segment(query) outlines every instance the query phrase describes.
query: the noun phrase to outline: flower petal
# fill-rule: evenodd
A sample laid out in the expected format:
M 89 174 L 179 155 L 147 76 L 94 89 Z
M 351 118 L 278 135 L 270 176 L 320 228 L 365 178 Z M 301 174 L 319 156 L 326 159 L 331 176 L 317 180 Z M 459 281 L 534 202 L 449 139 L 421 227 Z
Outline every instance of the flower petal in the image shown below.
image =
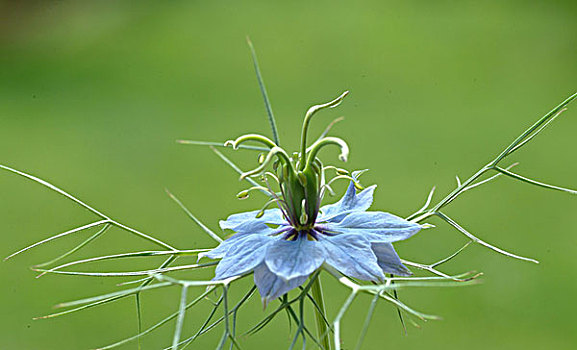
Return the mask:
M 411 271 L 407 267 L 402 264 L 401 260 L 394 249 L 392 243 L 372 243 L 371 246 L 373 251 L 377 258 L 378 265 L 382 268 L 384 272 L 389 273 L 400 276 L 408 276 L 412 275 Z
M 324 224 L 318 225 L 318 228 L 326 231 L 345 234 L 357 234 L 366 237 L 372 242 L 378 242 L 389 243 L 409 238 L 416 233 L 422 228 L 420 224 L 414 223 L 389 213 L 381 212 L 353 212 L 346 216 L 339 222 L 329 222 Z
M 198 258 L 199 260 L 204 257 L 207 257 L 211 259 L 222 259 L 226 254 L 234 245 L 239 239 L 244 238 L 250 236 L 245 234 L 236 234 L 220 243 L 217 247 L 207 252 L 198 254 Z
M 319 222 L 324 221 L 339 221 L 343 215 L 356 211 L 366 211 L 371 206 L 373 199 L 373 195 L 376 185 L 370 186 L 357 194 L 354 184 L 351 182 L 344 196 L 336 203 L 324 206 L 321 209 L 322 214 L 318 220 Z
M 280 209 L 277 208 L 265 210 L 263 215 L 258 218 L 256 217 L 260 210 L 248 212 L 239 213 L 231 215 L 225 220 L 219 222 L 220 226 L 223 230 L 230 229 L 239 233 L 259 233 L 264 230 L 264 231 L 269 227 L 265 224 L 283 225 L 287 224 Z
M 326 263 L 348 276 L 368 281 L 382 281 L 385 277 L 381 269 L 377 263 L 377 258 L 371 248 L 371 244 L 367 238 L 356 234 L 343 234 L 330 237 L 328 236 L 319 236 L 319 240 L 325 248 L 326 252 Z
M 317 241 L 309 241 L 306 235 L 299 235 L 297 239 L 293 241 L 284 240 L 280 239 L 274 242 L 270 245 L 266 254 L 265 262 L 270 271 L 281 278 L 287 281 L 299 277 L 309 275 L 321 266 L 325 259 L 325 253 L 322 245 Z
M 270 271 L 265 263 L 261 263 L 254 271 L 254 282 L 258 289 L 262 299 L 263 304 L 266 306 L 267 303 L 285 294 L 291 290 L 296 288 L 303 284 L 307 280 L 308 276 L 303 276 L 294 278 L 287 281 L 279 277 Z
M 264 260 L 268 246 L 272 243 L 278 240 L 278 238 L 264 235 L 245 235 L 235 240 L 216 267 L 214 280 L 220 280 L 235 276 L 243 275 L 251 271 Z
M 238 242 L 240 240 L 245 239 L 252 234 L 244 233 L 237 233 L 220 243 L 220 245 L 210 251 L 204 253 L 200 253 L 198 256 L 199 261 L 202 257 L 207 257 L 213 259 L 220 259 L 224 257 L 230 249 L 234 247 Z M 277 234 L 280 232 L 290 229 L 290 227 L 286 226 L 282 226 L 275 229 L 267 227 L 266 230 L 264 229 L 258 232 L 261 235 L 265 235 L 272 236 Z

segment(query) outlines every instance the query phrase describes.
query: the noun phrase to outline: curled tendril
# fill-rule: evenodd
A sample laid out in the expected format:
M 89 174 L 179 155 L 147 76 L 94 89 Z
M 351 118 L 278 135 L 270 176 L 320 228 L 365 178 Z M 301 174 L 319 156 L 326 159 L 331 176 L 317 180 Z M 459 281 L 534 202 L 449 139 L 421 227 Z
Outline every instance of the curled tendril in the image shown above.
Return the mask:
M 318 111 L 325 108 L 333 108 L 339 105 L 346 96 L 348 95 L 349 91 L 344 91 L 340 96 L 333 100 L 327 103 L 323 104 L 317 105 L 310 107 L 306 113 L 305 118 L 303 124 L 301 138 L 301 155 L 300 153 L 301 160 L 300 165 L 301 163 L 300 170 L 304 169 L 307 150 L 306 144 L 307 140 L 307 136 L 308 128 L 310 121 L 313 115 Z
M 253 170 L 241 174 L 240 178 L 241 180 L 249 176 L 255 175 L 260 173 L 264 171 L 269 164 L 273 159 L 276 155 L 281 161 L 285 162 L 286 166 L 292 169 L 292 166 L 288 154 L 281 148 L 277 146 L 273 146 L 269 152 L 261 165 Z
M 311 150 L 308 156 L 305 168 L 309 166 L 315 159 L 317 154 L 324 146 L 333 144 L 339 146 L 341 151 L 339 155 L 339 159 L 344 162 L 346 162 L 348 158 L 349 150 L 347 143 L 343 140 L 339 138 L 335 137 L 326 137 L 316 142 L 311 146 Z
M 249 141 L 255 141 L 263 144 L 266 146 L 270 147 L 271 149 L 278 146 L 274 143 L 274 142 L 265 136 L 257 134 L 246 134 L 241 136 L 234 140 L 229 140 L 224 143 L 224 146 L 232 146 L 234 150 L 238 149 L 238 146 L 243 143 Z

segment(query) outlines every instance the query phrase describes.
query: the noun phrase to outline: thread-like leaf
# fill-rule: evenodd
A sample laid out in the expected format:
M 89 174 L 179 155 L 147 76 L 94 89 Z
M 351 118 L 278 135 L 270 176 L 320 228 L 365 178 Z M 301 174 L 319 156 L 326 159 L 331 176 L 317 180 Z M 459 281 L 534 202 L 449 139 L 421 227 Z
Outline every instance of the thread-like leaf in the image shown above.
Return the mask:
M 178 140 L 177 142 L 181 144 L 195 145 L 206 146 L 220 147 L 225 148 L 230 148 L 222 142 L 199 141 L 190 140 Z M 268 152 L 270 148 L 248 145 L 241 144 L 236 146 L 236 148 L 241 149 L 252 150 L 257 151 Z
M 103 220 L 95 222 L 86 225 L 75 228 L 59 234 L 57 234 L 48 238 L 33 244 L 22 249 L 10 255 L 3 260 L 11 259 L 13 257 L 29 250 L 33 248 L 49 242 L 59 238 L 61 238 L 71 234 L 85 230 L 90 228 L 109 223 L 109 220 Z
M 250 50 L 253 63 L 259 86 L 264 102 L 268 118 L 269 123 L 271 127 L 274 142 L 278 147 L 280 144 L 276 122 L 268 96 L 266 89 L 260 70 L 256 53 L 252 42 L 248 36 L 247 38 L 247 42 Z
M 223 239 L 218 236 L 215 232 L 211 230 L 205 225 L 194 215 L 188 210 L 180 200 L 167 189 L 166 190 L 166 191 L 170 198 L 174 200 L 185 213 L 204 231 L 212 238 L 218 242 L 219 243 L 223 241 Z
M 110 228 L 111 224 L 105 224 L 101 229 L 91 236 L 70 250 L 59 256 L 49 261 L 40 264 L 36 264 L 34 267 L 38 268 L 43 267 L 49 266 L 73 254 L 81 249 L 99 237 L 103 234 Z
M 492 245 L 480 239 L 466 230 L 446 215 L 441 212 L 438 212 L 435 214 L 455 228 L 460 232 L 476 243 L 480 244 L 503 255 L 521 260 L 527 261 L 535 263 L 540 263 L 534 259 L 521 256 L 508 252 L 502 249 Z
M 518 174 L 512 172 L 506 169 L 498 167 L 495 167 L 495 170 L 505 175 L 521 181 L 527 183 L 538 186 L 543 188 L 555 190 L 564 192 L 576 195 L 577 191 L 565 188 L 544 183 L 524 177 Z

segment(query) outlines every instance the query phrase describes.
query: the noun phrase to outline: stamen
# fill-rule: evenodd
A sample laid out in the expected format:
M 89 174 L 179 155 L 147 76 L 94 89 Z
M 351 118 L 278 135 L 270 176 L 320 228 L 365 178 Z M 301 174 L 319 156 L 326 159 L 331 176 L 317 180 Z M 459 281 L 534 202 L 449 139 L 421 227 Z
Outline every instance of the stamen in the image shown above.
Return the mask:
M 249 176 L 253 175 L 258 174 L 264 170 L 272 160 L 275 155 L 280 159 L 285 161 L 286 163 L 285 165 L 292 168 L 289 157 L 283 149 L 277 146 L 274 146 L 267 155 L 264 161 L 260 166 L 253 170 L 248 172 L 243 173 L 240 178 L 241 180 Z
M 358 180 L 350 176 L 346 175 L 340 175 L 331 179 L 327 184 L 327 186 L 329 186 L 336 181 L 342 179 L 344 179 L 352 181 L 356 189 L 357 188 L 359 190 L 363 190 L 364 188 L 358 181 Z
M 358 191 L 360 191 L 364 190 L 364 187 L 358 181 L 358 180 L 353 177 L 345 175 L 340 175 L 333 178 L 326 184 L 322 185 L 321 190 L 321 192 L 320 197 L 324 196 L 324 190 L 328 190 L 331 195 L 335 195 L 332 193 L 334 193 L 330 185 L 336 181 L 341 179 L 345 179 L 353 182 L 353 184 Z
M 339 233 L 337 233 L 331 232 L 324 229 L 321 225 L 318 225 L 314 227 L 313 230 L 317 235 L 325 235 L 330 237 L 335 236 Z
M 266 191 L 274 195 L 274 192 L 269 188 L 268 188 L 261 186 L 254 186 L 252 187 L 239 192 L 237 195 L 237 198 L 243 200 L 248 198 L 251 191 L 257 190 L 262 191 Z
M 272 236 L 276 236 L 284 233 L 291 230 L 293 230 L 295 229 L 291 226 L 286 226 L 277 230 L 270 234 Z
M 257 214 L 255 217 L 256 218 L 261 218 L 264 214 L 265 210 L 272 204 L 274 203 L 278 203 L 283 202 L 283 200 L 279 198 L 274 198 L 265 203 L 265 204 Z
M 277 183 L 277 184 L 280 183 L 278 178 L 274 173 L 270 172 L 266 172 L 264 173 L 265 177 L 265 182 L 266 180 L 266 176 L 269 176 L 273 178 Z
M 330 169 L 335 170 L 336 174 L 339 175 L 347 175 L 351 174 L 345 169 L 340 168 L 333 166 L 327 166 L 322 169 L 324 170 L 328 170 Z
M 260 153 L 258 157 L 258 160 L 257 160 L 259 164 L 262 164 L 264 162 L 266 155 L 264 153 Z
M 278 193 L 273 190 L 272 189 L 266 175 L 272 175 L 277 181 L 278 183 L 278 180 L 275 175 L 269 172 L 267 172 L 263 175 L 262 179 L 266 186 L 268 190 L 271 194 L 273 198 L 277 199 L 279 204 L 279 208 L 281 211 L 285 219 L 286 220 L 290 222 L 287 212 L 288 212 L 288 207 L 287 202 L 283 199 L 282 192 Z M 280 197 L 278 196 L 282 196 L 282 198 Z

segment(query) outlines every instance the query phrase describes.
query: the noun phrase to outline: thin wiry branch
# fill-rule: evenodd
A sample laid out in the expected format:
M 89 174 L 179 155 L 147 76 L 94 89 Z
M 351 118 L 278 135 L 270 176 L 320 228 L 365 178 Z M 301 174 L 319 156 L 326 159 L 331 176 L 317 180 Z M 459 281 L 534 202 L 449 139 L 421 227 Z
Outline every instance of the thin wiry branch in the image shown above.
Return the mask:
M 495 170 L 500 171 L 508 175 L 508 171 L 503 172 L 498 166 L 502 160 L 509 156 L 514 152 L 524 146 L 536 136 L 544 130 L 546 126 L 559 116 L 566 108 L 565 107 L 577 97 L 577 93 L 576 92 L 546 114 L 520 135 L 508 146 L 502 151 L 490 162 L 465 181 L 461 182 L 459 186 L 431 208 L 418 214 L 421 216 L 410 217 L 412 221 L 418 222 L 434 215 L 444 207 L 450 203 L 467 189 L 471 189 L 474 182 L 489 170 Z M 546 187 L 559 190 L 556 186 L 542 184 Z M 536 181 L 520 177 L 515 177 L 522 181 L 527 180 L 535 182 Z
M 363 327 L 359 336 L 355 350 L 360 350 L 365 337 L 372 318 L 372 316 L 376 307 L 379 297 L 378 295 L 375 295 L 372 300 L 364 322 Z
M 215 232 L 211 230 L 204 224 L 194 215 L 193 215 L 191 211 L 187 209 L 181 201 L 167 189 L 166 190 L 166 191 L 170 198 L 175 201 L 180 208 L 204 231 L 212 238 L 218 242 L 219 243 L 220 243 L 224 240 L 218 236 Z
M 94 257 L 75 261 L 67 263 L 57 266 L 45 271 L 41 274 L 36 277 L 38 278 L 42 276 L 47 273 L 51 273 L 55 271 L 60 270 L 64 268 L 76 265 L 95 262 L 99 261 L 110 260 L 114 260 L 124 258 L 144 257 L 163 256 L 169 255 L 172 256 L 190 256 L 209 251 L 211 249 L 199 249 L 195 250 L 187 250 L 165 251 L 145 251 L 137 252 L 125 253 L 103 256 Z M 34 267 L 38 270 L 38 265 Z
M 490 182 L 503 175 L 500 173 L 498 173 L 484 180 L 475 183 L 466 187 L 464 187 L 462 193 L 482 185 Z M 509 170 L 518 165 L 520 163 L 514 163 L 509 166 L 505 168 L 505 169 Z
M 116 221 L 65 191 L 46 181 L 26 173 L 0 164 L 0 168 L 28 179 L 54 191 L 67 198 L 103 219 L 97 223 L 102 224 L 109 223 L 142 238 L 165 248 L 173 250 L 175 249 L 170 245 L 158 239 Z M 34 247 L 50 240 L 45 240 L 34 245 Z M 18 252 L 8 257 L 9 258 L 20 252 Z M 64 235 L 62 234 L 58 236 Z
M 210 263 L 198 264 L 194 264 L 184 265 L 162 268 L 147 270 L 134 271 L 118 272 L 91 272 L 69 271 L 34 269 L 32 270 L 45 273 L 68 275 L 90 276 L 95 277 L 114 277 L 137 276 L 166 273 L 168 272 L 195 269 L 208 267 L 217 265 L 219 262 L 208 262 Z
M 431 202 L 436 189 L 436 186 L 433 186 L 428 195 L 426 201 L 422 207 L 417 211 L 405 219 L 410 220 L 411 220 L 418 216 L 420 214 L 426 211 L 429 206 Z
M 218 325 L 224 321 L 225 317 L 223 315 L 217 320 L 213 323 L 209 325 L 212 318 L 216 312 L 218 307 L 222 304 L 223 300 L 222 295 L 219 300 L 215 304 L 213 309 L 206 320 L 197 332 L 197 333 L 180 343 L 185 345 L 180 350 L 185 348 L 193 342 L 197 338 L 201 335 L 205 334 L 212 330 Z M 254 285 L 245 295 L 229 312 L 230 315 L 232 313 L 234 319 L 236 312 L 255 294 L 256 288 Z
M 456 275 L 450 275 L 440 271 L 435 268 L 441 265 L 446 263 L 454 258 L 467 248 L 473 241 L 469 240 L 466 244 L 453 253 L 446 257 L 436 262 L 430 264 L 426 264 L 418 263 L 402 259 L 402 261 L 404 264 L 428 271 L 442 278 L 449 279 L 460 282 L 464 282 L 472 280 L 482 275 L 482 273 L 467 272 L 467 273 Z M 414 277 L 409 279 L 414 280 Z
M 207 146 L 220 147 L 224 148 L 228 148 L 228 145 L 224 145 L 226 144 L 222 142 L 198 141 L 190 140 L 178 140 L 177 143 L 182 144 L 192 145 Z M 260 146 L 246 145 L 242 144 L 237 146 L 237 148 L 242 149 L 251 150 L 256 151 L 267 152 L 271 149 L 264 147 Z
M 390 302 L 398 308 L 423 320 L 432 319 L 439 319 L 439 317 L 422 313 L 413 309 L 394 297 L 390 296 L 387 291 L 408 287 L 461 286 L 467 285 L 472 282 L 453 282 L 445 278 L 439 282 L 425 282 L 421 279 L 422 282 L 412 281 L 392 283 L 392 279 L 387 279 L 384 284 L 370 285 L 361 285 L 352 281 L 351 279 L 329 266 L 325 266 L 325 269 L 339 281 L 343 285 L 351 289 L 351 293 L 339 311 L 333 323 L 334 333 L 333 337 L 335 350 L 341 350 L 340 327 L 340 323 L 344 315 L 358 294 L 363 293 L 367 293 Z M 412 280 L 410 277 L 406 280 Z
M 85 240 L 70 250 L 55 258 L 51 260 L 44 263 L 34 265 L 34 267 L 40 268 L 41 267 L 46 267 L 56 263 L 56 262 L 60 261 L 73 254 L 84 247 L 89 244 L 96 239 L 106 232 L 111 226 L 108 222 L 98 231 L 93 235 L 89 237 Z
M 244 172 L 234 163 L 227 157 L 215 148 L 211 146 L 211 150 L 224 161 L 239 174 L 243 174 Z M 246 177 L 242 179 L 245 180 L 249 182 L 254 186 L 261 186 L 255 181 L 250 177 Z M 261 190 L 261 192 L 268 196 L 270 196 L 270 192 L 263 190 Z
M 565 192 L 576 195 L 577 191 L 565 188 L 544 183 L 524 177 L 518 174 L 512 172 L 507 169 L 501 168 L 495 165 L 494 169 L 499 172 L 505 175 L 510 177 L 521 181 L 527 183 L 548 189 L 550 189 Z
M 104 347 L 99 348 L 98 350 L 106 350 L 111 349 L 130 342 L 135 340 L 143 336 L 152 332 L 168 322 L 178 317 L 179 313 L 178 311 L 168 316 L 159 322 L 155 324 L 147 329 L 131 337 L 126 338 L 122 340 Z M 204 300 L 206 296 L 212 292 L 215 286 L 209 286 L 206 291 L 192 301 L 185 305 L 185 309 L 188 309 L 199 303 L 200 301 Z
M 442 212 L 438 212 L 434 215 L 436 215 L 448 223 L 455 228 L 474 242 L 484 246 L 488 248 L 506 256 L 518 259 L 535 263 L 540 263 L 534 259 L 521 256 L 511 253 L 492 245 L 480 239 L 466 230 Z
M 3 260 L 11 259 L 13 257 L 43 244 L 50 242 L 56 239 L 64 237 L 69 235 L 75 233 L 91 228 L 106 224 L 109 224 L 109 220 L 105 219 L 78 227 L 64 232 L 59 234 L 54 235 L 41 241 L 37 242 L 18 251 L 10 255 Z
M 182 286 L 181 291 L 181 297 L 179 307 L 177 320 L 174 335 L 173 334 L 172 350 L 178 350 L 178 346 L 180 339 L 184 322 L 184 317 L 186 312 L 187 300 L 187 296 L 188 286 Z

